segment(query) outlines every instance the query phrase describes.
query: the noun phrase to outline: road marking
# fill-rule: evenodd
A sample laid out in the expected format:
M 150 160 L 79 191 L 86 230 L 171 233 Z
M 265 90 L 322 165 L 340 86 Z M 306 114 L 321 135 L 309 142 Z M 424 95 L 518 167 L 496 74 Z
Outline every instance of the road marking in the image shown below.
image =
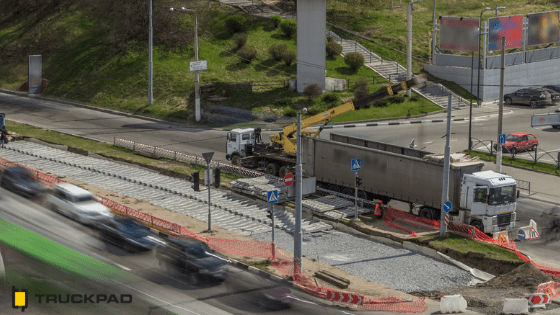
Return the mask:
M 127 271 L 128 271 L 132 270 L 129 268 L 116 263 L 113 264 L 116 265 L 118 267 Z
M 166 304 L 185 311 L 198 315 L 200 315 L 201 314 L 192 311 L 185 308 L 180 307 L 169 302 L 163 300 L 137 289 L 120 282 L 113 279 L 111 280 L 113 281 L 127 287 L 131 289 L 139 292 L 150 297 Z

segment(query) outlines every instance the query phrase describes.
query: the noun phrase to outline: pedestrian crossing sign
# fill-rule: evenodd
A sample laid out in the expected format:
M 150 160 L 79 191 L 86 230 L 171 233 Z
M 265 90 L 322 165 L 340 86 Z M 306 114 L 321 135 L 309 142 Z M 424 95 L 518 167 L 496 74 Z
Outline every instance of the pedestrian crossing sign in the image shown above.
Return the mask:
M 361 159 L 352 159 L 351 162 L 351 171 L 359 171 L 361 168 Z
M 276 203 L 278 203 L 278 190 L 267 191 L 267 200 L 269 204 Z
M 540 237 L 540 236 L 537 231 L 533 228 L 531 230 L 530 239 L 539 239 Z

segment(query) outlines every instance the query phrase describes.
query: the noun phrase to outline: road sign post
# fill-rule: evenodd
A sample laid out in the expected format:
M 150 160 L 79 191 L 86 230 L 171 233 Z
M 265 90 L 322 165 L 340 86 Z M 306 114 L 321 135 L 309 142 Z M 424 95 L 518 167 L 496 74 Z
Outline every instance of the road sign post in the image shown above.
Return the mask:
M 206 232 L 212 232 L 211 225 L 211 207 L 210 192 L 211 180 L 211 176 L 209 177 L 207 181 L 208 185 L 207 184 L 208 194 L 208 228 Z M 209 165 L 215 152 L 207 152 L 209 153 L 204 153 L 202 154 L 207 164 L 208 170 L 208 175 L 212 175 L 211 174 Z
M 275 235 L 274 214 L 274 204 L 278 202 L 278 190 L 271 190 L 273 191 L 268 191 L 267 196 L 267 200 L 268 202 L 271 206 L 270 215 L 271 213 L 272 236 L 272 258 L 275 259 Z
M 361 159 L 352 159 L 351 162 L 351 171 L 355 171 L 355 197 L 354 195 L 355 203 L 354 207 L 355 212 L 354 221 L 359 221 L 358 215 L 357 204 L 358 187 L 361 185 L 361 179 L 362 178 L 358 177 L 358 172 L 361 168 Z
M 443 206 L 443 209 L 445 213 L 444 223 L 446 227 L 449 223 L 449 212 L 451 211 L 452 205 L 451 201 L 446 201 Z

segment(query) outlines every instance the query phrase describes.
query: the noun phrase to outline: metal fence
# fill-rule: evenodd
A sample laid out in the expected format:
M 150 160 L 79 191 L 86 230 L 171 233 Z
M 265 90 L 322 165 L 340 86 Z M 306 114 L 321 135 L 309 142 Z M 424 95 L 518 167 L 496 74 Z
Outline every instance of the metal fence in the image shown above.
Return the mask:
M 158 147 L 144 144 L 137 142 L 114 137 L 114 145 L 123 147 L 152 156 L 156 158 L 166 158 L 177 161 L 182 162 L 199 165 L 208 166 L 204 158 L 193 154 L 187 154 Z M 279 181 L 283 180 L 281 178 L 261 172 L 216 161 L 212 161 L 209 166 L 210 168 L 219 169 L 228 172 L 250 177 L 255 177 L 264 176 L 270 179 L 274 179 Z
M 513 147 L 510 149 L 503 147 L 503 152 L 513 159 L 515 159 L 527 161 L 531 161 L 536 164 L 538 162 L 551 165 L 556 165 L 556 169 L 560 169 L 560 152 L 554 151 L 548 151 L 539 149 L 536 146 L 534 151 L 532 148 L 517 148 Z M 489 152 L 492 156 L 496 151 L 497 142 L 490 140 L 482 140 L 475 138 L 471 138 L 473 150 L 476 151 Z M 554 162 L 554 164 L 541 161 L 545 158 L 551 158 Z M 529 158 L 525 158 L 525 155 L 520 157 L 518 155 L 523 153 L 527 153 Z M 481 145 L 481 150 L 477 150 L 473 149 L 478 145 Z M 556 157 L 553 155 L 556 154 Z

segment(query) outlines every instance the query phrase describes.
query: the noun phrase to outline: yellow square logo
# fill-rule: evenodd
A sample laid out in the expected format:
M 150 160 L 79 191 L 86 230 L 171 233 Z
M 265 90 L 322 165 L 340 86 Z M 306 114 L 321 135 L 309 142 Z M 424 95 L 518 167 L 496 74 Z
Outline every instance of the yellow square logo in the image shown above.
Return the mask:
M 15 292 L 14 301 L 14 305 L 17 307 L 26 306 L 25 301 L 26 297 L 26 293 L 24 292 Z
M 23 313 L 28 306 L 28 291 L 24 289 L 22 290 L 17 290 L 14 285 L 12 288 L 12 308 L 17 309 L 18 309 L 20 306 Z

